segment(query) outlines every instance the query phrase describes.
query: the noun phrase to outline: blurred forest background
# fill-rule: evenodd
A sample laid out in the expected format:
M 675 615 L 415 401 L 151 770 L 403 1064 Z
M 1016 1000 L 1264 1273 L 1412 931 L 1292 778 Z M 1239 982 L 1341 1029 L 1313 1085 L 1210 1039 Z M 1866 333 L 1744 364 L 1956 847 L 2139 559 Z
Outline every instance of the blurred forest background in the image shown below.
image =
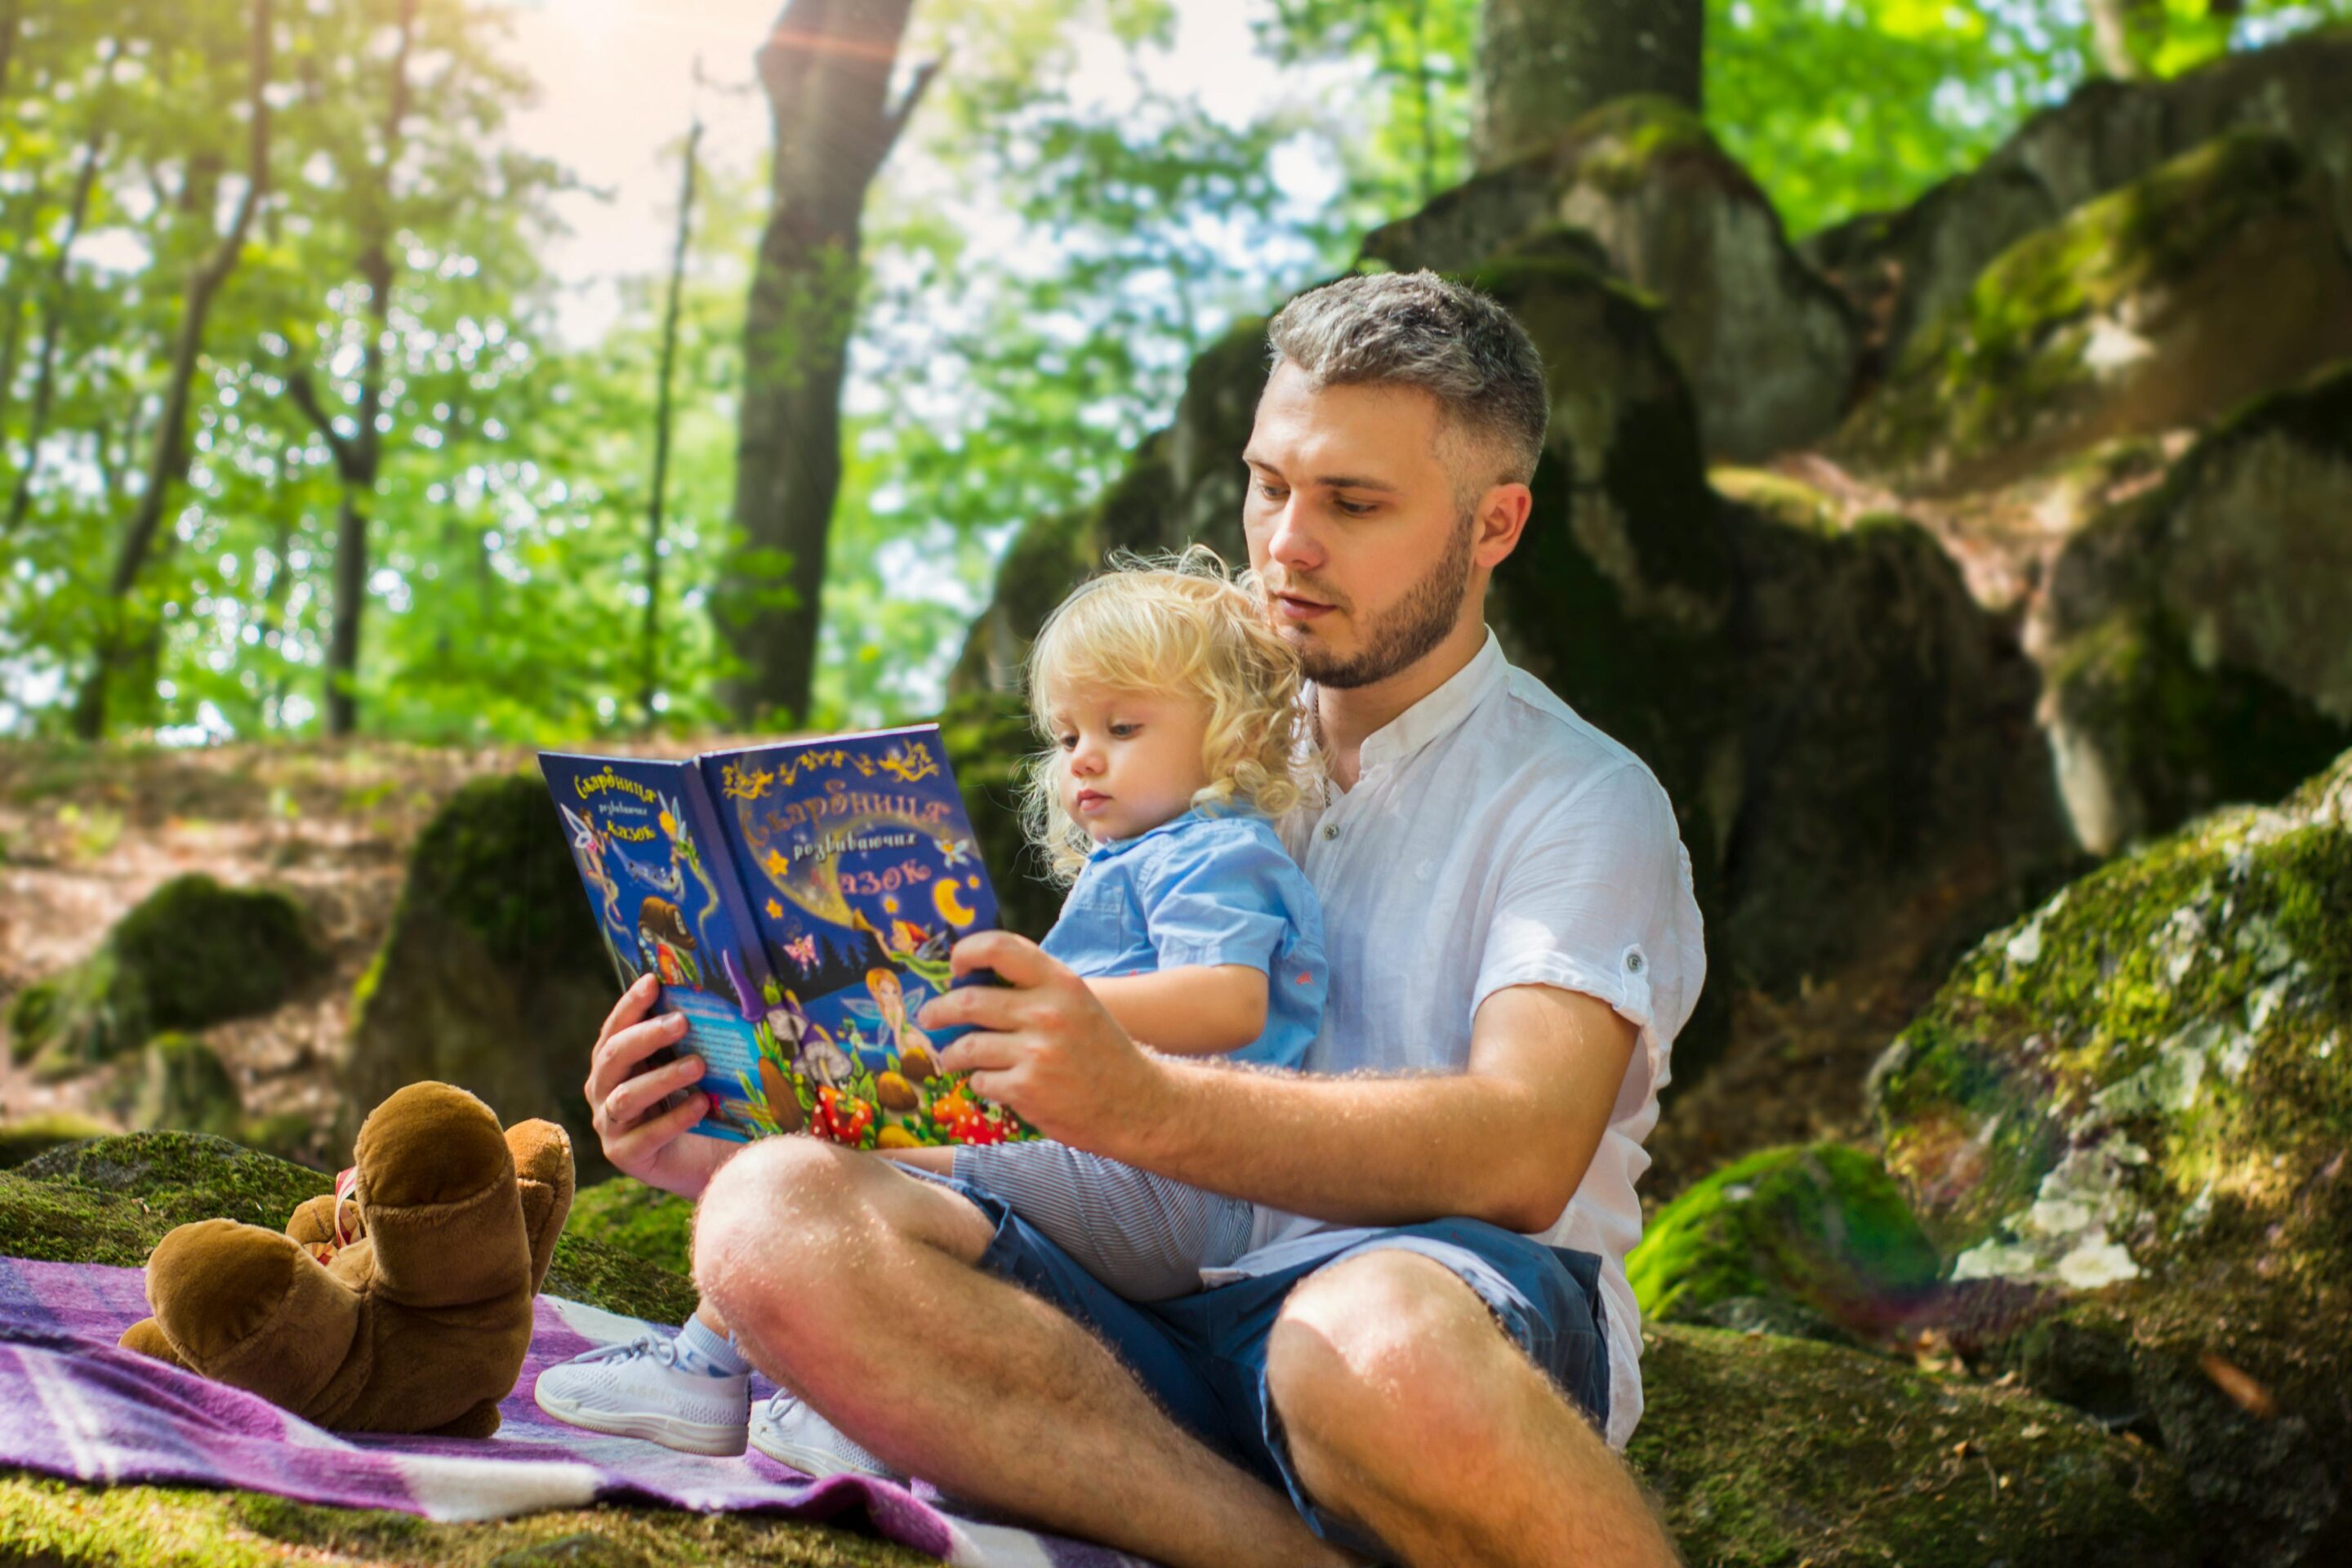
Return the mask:
M 1646 1413 L 1631 1454 L 1694 1563 L 1748 1568 L 2005 1563 L 2010 1568 L 2318 1568 L 2352 1561 L 2352 0 L 92 0 L 0 2 L 0 1255 L 137 1264 L 166 1219 L 215 1212 L 246 1171 L 307 1193 L 394 1088 L 431 1077 L 571 1126 L 586 1183 L 570 1234 L 619 1244 L 637 1303 L 681 1291 L 688 1205 L 608 1176 L 578 1086 L 614 982 L 530 751 L 549 743 L 686 754 L 720 737 L 939 718 L 1011 924 L 1038 934 L 1055 908 L 1003 806 L 1027 735 L 1016 672 L 1041 616 L 1114 549 L 1241 548 L 1242 449 L 1265 373 L 1264 318 L 1297 291 L 1353 269 L 1431 268 L 1471 279 L 1514 309 L 1544 352 L 1554 412 L 1526 542 L 1497 574 L 1487 616 L 1510 655 L 1648 763 L 1674 798 L 1707 928 L 1709 984 L 1675 1050 L 1630 1275 L 1643 1309 Z M 362 1560 L 513 1561 L 514 1531 L 455 1527 L 412 1552 L 322 1519 L 259 1545 L 233 1500 L 152 1488 L 139 1529 L 86 1533 L 83 1492 L 0 1473 L 0 1559 L 160 1564 L 146 1521 L 271 1563 L 326 1542 Z M 759 1561 L 836 1563 L 832 1547 L 760 1527 Z
M 1475 0 L 1290 0 L 1181 7 L 1165 0 L 924 0 L 877 43 L 911 113 L 866 197 L 855 278 L 802 277 L 805 317 L 855 319 L 841 402 L 841 484 L 817 542 L 824 597 L 794 590 L 790 552 L 737 526 L 734 467 L 745 417 L 746 297 L 770 201 L 755 53 L 770 6 L 570 0 L 532 8 L 436 0 L 5 2 L 0 42 L 0 730 L 187 740 L 356 733 L 423 740 L 551 739 L 780 712 L 808 725 L 875 724 L 934 713 L 949 662 L 1014 527 L 1098 492 L 1174 408 L 1187 365 L 1232 322 L 1350 264 L 1365 234 L 1468 174 Z M 2030 113 L 2101 73 L 2170 74 L 2309 25 L 2338 5 L 2123 0 L 1738 0 L 1705 8 L 1707 123 L 1801 236 L 1856 212 L 1896 207 L 1995 146 Z M 583 192 L 557 134 L 520 142 L 513 122 L 546 91 L 529 44 L 555 27 L 623 56 L 648 31 L 687 26 L 709 42 L 700 92 L 687 79 L 635 84 L 677 113 L 664 153 L 681 186 L 692 119 L 719 117 L 732 135 L 692 137 L 697 164 L 675 312 L 665 269 L 616 277 L 577 247 L 548 259 Z M 741 617 L 817 616 L 822 648 L 813 691 L 747 689 L 712 613 L 731 604 Z M 791 363 L 804 321 L 790 310 L 767 322 L 766 353 Z M 814 135 L 854 162 L 859 128 L 842 119 Z M 1271 89 L 1244 102 L 1212 89 L 1229 72 Z M 662 426 L 669 448 L 659 519 L 649 518 Z M 677 201 L 635 216 L 667 235 Z

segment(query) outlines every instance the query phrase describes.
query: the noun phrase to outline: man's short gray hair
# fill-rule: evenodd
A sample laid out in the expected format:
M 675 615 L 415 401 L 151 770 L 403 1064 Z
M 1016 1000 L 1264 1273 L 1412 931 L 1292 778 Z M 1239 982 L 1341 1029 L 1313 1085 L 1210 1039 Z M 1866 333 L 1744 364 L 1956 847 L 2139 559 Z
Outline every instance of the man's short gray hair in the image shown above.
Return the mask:
M 1442 421 L 1493 465 L 1476 484 L 1531 481 L 1548 432 L 1549 403 L 1540 354 L 1526 330 L 1503 305 L 1475 289 L 1426 271 L 1348 277 L 1294 298 L 1268 323 L 1273 369 L 1293 363 L 1317 386 L 1349 384 L 1409 385 L 1429 392 L 1439 404 Z

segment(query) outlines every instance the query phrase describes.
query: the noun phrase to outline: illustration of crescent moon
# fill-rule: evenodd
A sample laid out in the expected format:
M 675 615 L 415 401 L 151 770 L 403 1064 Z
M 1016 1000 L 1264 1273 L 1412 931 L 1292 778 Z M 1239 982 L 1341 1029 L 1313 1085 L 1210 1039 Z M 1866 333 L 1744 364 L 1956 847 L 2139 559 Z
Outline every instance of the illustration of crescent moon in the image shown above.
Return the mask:
M 955 879 L 943 878 L 934 883 L 934 904 L 940 915 L 953 926 L 959 928 L 969 926 L 975 921 L 978 911 L 963 903 L 960 897 L 960 889 Z

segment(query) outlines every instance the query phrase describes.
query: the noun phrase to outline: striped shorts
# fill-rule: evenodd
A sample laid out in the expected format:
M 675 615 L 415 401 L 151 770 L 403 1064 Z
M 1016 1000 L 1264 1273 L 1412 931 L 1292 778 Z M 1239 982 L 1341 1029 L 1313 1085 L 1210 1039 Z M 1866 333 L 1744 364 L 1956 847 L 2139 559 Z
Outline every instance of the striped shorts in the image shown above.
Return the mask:
M 1254 1222 L 1253 1205 L 1050 1141 L 955 1148 L 953 1177 L 1000 1198 L 1018 1215 L 1054 1242 L 1098 1280 L 1129 1301 L 1157 1301 L 1201 1290 L 1201 1268 L 1228 1265 L 1246 1252 Z

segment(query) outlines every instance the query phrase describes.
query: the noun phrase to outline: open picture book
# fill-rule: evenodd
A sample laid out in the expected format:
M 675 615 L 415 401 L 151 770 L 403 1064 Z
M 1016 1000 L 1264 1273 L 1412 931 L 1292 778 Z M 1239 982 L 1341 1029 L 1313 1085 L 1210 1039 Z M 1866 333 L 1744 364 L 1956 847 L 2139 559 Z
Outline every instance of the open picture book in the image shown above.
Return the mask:
M 860 1148 L 993 1142 L 1032 1135 L 1010 1111 L 983 1100 L 939 1063 L 949 1036 L 929 1037 L 913 1022 L 923 1003 L 950 987 L 950 948 L 961 937 L 996 926 L 999 908 L 935 724 L 703 754 L 683 761 L 541 752 L 540 760 L 606 945 L 625 988 L 648 972 L 660 980 L 659 1011 L 684 1014 L 688 1032 L 676 1048 L 700 1056 L 712 1108 L 695 1131 L 735 1141 L 803 1130 Z

